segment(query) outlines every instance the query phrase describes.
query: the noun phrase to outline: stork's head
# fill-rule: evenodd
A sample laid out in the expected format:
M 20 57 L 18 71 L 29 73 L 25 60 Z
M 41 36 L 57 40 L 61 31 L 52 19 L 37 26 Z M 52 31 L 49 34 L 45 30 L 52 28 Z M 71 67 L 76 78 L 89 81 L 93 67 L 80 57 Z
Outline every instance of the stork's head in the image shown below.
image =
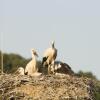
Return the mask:
M 53 46 L 54 48 L 55 41 L 51 41 L 52 48 Z
M 35 49 L 31 49 L 32 55 L 34 55 L 38 57 L 38 55 Z

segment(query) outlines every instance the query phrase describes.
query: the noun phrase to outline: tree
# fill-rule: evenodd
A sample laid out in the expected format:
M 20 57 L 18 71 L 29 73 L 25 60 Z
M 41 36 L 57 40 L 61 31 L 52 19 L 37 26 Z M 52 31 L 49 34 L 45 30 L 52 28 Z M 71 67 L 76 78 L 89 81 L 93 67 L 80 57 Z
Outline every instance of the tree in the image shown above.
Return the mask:
M 78 71 L 80 72 L 76 73 L 76 75 L 81 77 L 81 76 L 90 78 L 95 79 L 96 79 L 96 78 L 95 74 L 94 76 L 92 72 L 88 72 Z
M 20 66 L 25 67 L 27 63 L 29 60 L 30 59 L 25 59 L 25 58 L 17 54 L 9 53 L 11 54 L 4 53 L 3 57 L 4 55 L 3 59 L 4 67 L 4 73 L 12 73 L 17 70 L 18 67 Z M 0 61 L 1 61 L 1 57 L 0 56 Z M 1 64 L 0 62 L 0 67 L 1 65 Z M 0 53 L 1 53 L 1 52 L 0 51 Z

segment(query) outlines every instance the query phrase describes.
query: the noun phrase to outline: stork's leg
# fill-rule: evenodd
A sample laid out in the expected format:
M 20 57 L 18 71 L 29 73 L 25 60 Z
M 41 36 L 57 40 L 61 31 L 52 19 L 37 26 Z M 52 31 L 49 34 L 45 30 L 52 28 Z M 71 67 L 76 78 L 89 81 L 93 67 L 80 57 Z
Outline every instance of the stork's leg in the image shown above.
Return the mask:
M 48 75 L 50 75 L 51 71 L 51 65 L 48 65 Z
M 55 68 L 54 67 L 56 66 L 52 65 L 50 66 L 52 74 L 55 74 Z
M 51 64 L 52 68 L 52 73 L 55 74 L 55 67 L 54 69 L 55 65 L 53 60 Z
M 55 68 L 54 61 L 52 61 L 52 63 L 48 65 L 48 74 L 55 74 L 55 71 L 54 68 L 55 70 L 54 66 Z

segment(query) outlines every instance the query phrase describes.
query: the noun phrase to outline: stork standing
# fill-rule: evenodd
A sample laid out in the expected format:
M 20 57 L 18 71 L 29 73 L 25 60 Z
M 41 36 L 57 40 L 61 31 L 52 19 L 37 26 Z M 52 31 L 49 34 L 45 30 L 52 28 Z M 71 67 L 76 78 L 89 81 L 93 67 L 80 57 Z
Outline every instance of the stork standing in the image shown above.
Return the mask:
M 44 53 L 44 55 L 42 61 L 42 65 L 44 66 L 48 66 L 48 75 L 50 72 L 50 68 L 51 64 L 54 65 L 55 60 L 57 56 L 57 48 L 56 50 L 54 43 L 56 42 L 52 41 L 51 43 L 51 47 L 47 49 L 46 50 Z
M 37 52 L 33 49 L 31 51 L 32 55 L 32 59 L 26 66 L 25 71 L 25 75 L 26 73 L 31 76 L 35 73 L 38 72 L 38 69 L 36 57 L 38 57 L 38 56 Z

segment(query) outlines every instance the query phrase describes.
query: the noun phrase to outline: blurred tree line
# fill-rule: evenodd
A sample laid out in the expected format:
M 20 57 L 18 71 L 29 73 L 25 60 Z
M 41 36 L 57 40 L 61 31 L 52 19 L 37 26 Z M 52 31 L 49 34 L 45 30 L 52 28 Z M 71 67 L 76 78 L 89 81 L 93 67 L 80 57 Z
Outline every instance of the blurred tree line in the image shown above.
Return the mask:
M 23 57 L 18 54 L 10 53 L 11 54 L 4 53 L 3 56 L 3 68 L 4 66 L 3 70 L 4 68 L 4 73 L 9 73 L 7 74 L 15 72 L 18 68 L 19 67 L 21 66 L 25 68 L 26 64 L 28 63 L 31 58 L 27 59 Z M 97 79 L 95 75 L 94 76 L 92 72 L 88 72 L 78 71 L 80 72 L 76 73 L 77 76 L 82 77 L 86 77 L 90 78 L 94 80 L 96 80 L 95 82 L 95 86 L 96 94 L 95 92 L 96 98 L 96 100 L 100 100 L 100 81 L 98 80 Z M 1 69 L 1 50 L 0 52 L 0 71 Z M 38 61 L 39 66 L 41 66 L 41 61 Z
M 17 68 L 21 66 L 21 67 L 25 67 L 27 63 L 31 60 L 31 58 L 27 59 L 23 57 L 18 54 L 10 53 L 11 54 L 3 53 L 3 61 L 4 73 L 13 73 Z M 80 77 L 83 76 L 81 77 L 86 77 L 94 79 L 96 79 L 96 78 L 95 74 L 94 76 L 92 72 L 87 72 L 79 71 L 79 72 L 75 74 Z M 1 68 L 1 50 L 0 52 L 0 70 Z M 41 61 L 38 61 L 40 67 L 41 65 L 41 63 L 40 65 Z
M 21 66 L 24 67 L 25 67 L 28 62 L 30 59 L 26 59 L 23 57 L 17 54 L 11 53 L 10 54 L 4 53 L 3 56 L 3 65 L 4 69 L 3 67 L 4 73 L 12 73 L 17 70 L 17 68 Z M 0 67 L 1 65 L 1 56 L 0 57 Z M 0 55 L 1 55 L 1 51 L 0 50 Z M 0 68 L 1 70 L 1 66 Z

